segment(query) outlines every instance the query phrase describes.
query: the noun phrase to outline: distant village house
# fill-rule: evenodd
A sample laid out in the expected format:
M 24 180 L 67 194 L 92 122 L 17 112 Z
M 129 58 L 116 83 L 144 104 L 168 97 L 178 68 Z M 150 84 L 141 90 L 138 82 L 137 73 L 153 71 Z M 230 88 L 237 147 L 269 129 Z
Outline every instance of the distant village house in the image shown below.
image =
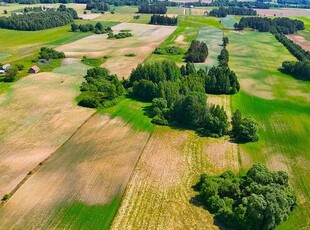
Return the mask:
M 33 66 L 27 71 L 30 73 L 38 73 L 40 70 L 41 69 L 37 66 Z

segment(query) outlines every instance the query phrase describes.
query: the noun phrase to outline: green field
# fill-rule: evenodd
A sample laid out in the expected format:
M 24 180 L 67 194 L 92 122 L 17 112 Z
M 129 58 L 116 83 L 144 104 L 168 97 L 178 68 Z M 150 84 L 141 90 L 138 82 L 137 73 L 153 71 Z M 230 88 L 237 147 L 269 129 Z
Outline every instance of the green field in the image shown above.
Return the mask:
M 238 22 L 235 18 L 235 17 L 231 15 L 227 15 L 227 16 L 223 18 L 219 18 L 220 21 L 224 28 L 230 29 L 234 29 L 234 24 Z
M 196 67 L 200 68 L 204 68 L 206 64 L 207 68 L 210 68 L 218 63 L 218 59 L 217 58 L 221 51 L 223 47 L 222 46 L 222 42 L 223 34 L 221 30 L 213 27 L 205 27 L 207 28 L 202 28 L 199 30 L 198 39 L 199 40 L 207 44 L 209 53 L 205 63 L 201 64 L 196 64 Z
M 310 119 L 309 100 L 310 82 L 299 81 L 278 71 L 283 60 L 295 60 L 281 43 L 277 42 L 275 38 L 269 33 L 248 32 L 238 33 L 228 32 L 230 42 L 228 47 L 230 54 L 230 66 L 237 74 L 241 82 L 241 92 L 232 97 L 232 106 L 233 110 L 240 109 L 242 113 L 252 116 L 257 120 L 260 128 L 259 132 L 260 138 L 258 142 L 240 145 L 241 151 L 241 159 L 243 168 L 249 168 L 252 163 L 259 162 L 266 163 L 268 167 L 278 170 L 287 170 L 291 176 L 291 183 L 298 196 L 298 207 L 292 214 L 287 222 L 282 223 L 278 229 L 309 229 L 310 225 L 310 179 L 309 175 L 310 161 L 309 151 L 310 145 L 308 138 L 310 134 Z

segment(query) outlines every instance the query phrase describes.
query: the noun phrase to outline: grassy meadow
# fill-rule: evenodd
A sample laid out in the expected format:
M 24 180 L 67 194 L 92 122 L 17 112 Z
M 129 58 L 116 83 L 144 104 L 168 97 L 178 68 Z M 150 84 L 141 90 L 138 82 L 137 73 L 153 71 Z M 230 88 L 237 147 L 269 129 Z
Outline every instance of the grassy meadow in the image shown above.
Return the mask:
M 282 44 L 277 41 L 270 33 L 247 32 L 239 33 L 230 32 L 228 35 L 230 42 L 228 47 L 230 54 L 230 66 L 237 74 L 241 82 L 241 92 L 232 97 L 232 110 L 240 109 L 243 114 L 252 116 L 257 120 L 260 130 L 259 129 L 260 140 L 257 142 L 240 145 L 241 156 L 241 162 L 243 169 L 249 168 L 254 163 L 259 162 L 267 164 L 271 169 L 288 171 L 291 176 L 290 182 L 298 196 L 298 208 L 293 212 L 288 221 L 283 223 L 277 229 L 307 229 L 310 225 L 310 183 L 309 174 L 310 160 L 309 153 L 310 143 L 308 139 L 310 133 L 309 129 L 310 125 L 310 111 L 308 106 L 310 99 L 309 95 L 310 87 L 310 83 L 297 80 L 287 75 L 281 73 L 278 69 L 284 60 L 295 60 Z

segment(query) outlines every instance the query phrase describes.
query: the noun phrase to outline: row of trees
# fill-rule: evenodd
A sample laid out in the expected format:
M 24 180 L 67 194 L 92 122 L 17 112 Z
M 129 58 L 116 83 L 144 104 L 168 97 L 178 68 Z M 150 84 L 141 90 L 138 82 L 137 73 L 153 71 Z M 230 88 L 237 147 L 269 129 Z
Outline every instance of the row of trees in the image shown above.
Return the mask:
M 102 34 L 109 33 L 113 32 L 111 28 L 112 27 L 104 27 L 101 22 L 97 22 L 95 25 L 95 26 L 92 24 L 82 24 L 78 25 L 74 23 L 72 24 L 71 25 L 71 31 L 74 32 L 78 31 L 78 30 L 82 32 L 89 32 L 89 31 L 93 32 L 97 34 Z
M 179 47 L 173 46 L 167 46 L 165 47 L 157 47 L 153 53 L 156 54 L 161 54 L 165 55 L 166 54 L 175 55 L 179 55 L 184 53 L 183 49 Z
M 210 212 L 215 214 L 215 219 L 224 225 L 230 228 L 234 228 L 244 230 L 274 230 L 282 221 L 286 221 L 289 217 L 289 214 L 294 210 L 297 205 L 297 198 L 289 186 L 289 175 L 283 171 L 269 171 L 263 164 L 255 164 L 249 169 L 245 175 L 237 175 L 230 171 L 225 172 L 219 176 L 210 176 L 206 174 L 201 175 L 199 182 L 193 188 L 199 192 L 198 199 Z
M 121 39 L 133 36 L 132 33 L 128 32 L 121 32 L 117 34 L 113 34 L 111 31 L 109 34 L 108 32 L 108 39 L 115 39 L 113 38 L 117 39 Z
M 161 4 L 142 4 L 141 6 L 140 4 L 138 11 L 139 13 L 152 14 L 166 14 L 167 10 L 167 7 L 165 5 Z
M 292 61 L 285 61 L 282 63 L 282 67 L 284 72 L 291 75 L 296 78 L 302 80 L 310 81 L 310 60 L 303 60 L 305 61 L 300 61 L 296 62 Z
M 99 67 L 87 70 L 87 75 L 83 78 L 87 81 L 82 83 L 80 89 L 82 93 L 78 98 L 78 104 L 81 106 L 92 108 L 105 107 L 109 107 L 115 105 L 115 99 L 124 93 L 125 91 L 124 87 L 118 79 L 116 75 L 111 75 L 107 69 Z
M 234 25 L 235 28 L 238 29 L 242 30 L 247 27 L 250 28 L 258 30 L 260 32 L 270 32 L 274 34 L 276 33 L 291 34 L 295 33 L 299 30 L 304 30 L 304 23 L 300 20 L 295 20 L 283 17 L 279 18 L 275 18 L 273 19 L 265 17 L 242 17 L 239 22 Z
M 57 11 L 53 10 L 38 12 L 34 12 L 26 13 L 18 15 L 14 14 L 9 17 L 0 17 L 0 28 L 12 29 L 17 30 L 32 31 L 41 30 L 61 26 L 66 25 L 73 22 L 77 15 L 76 10 L 69 8 L 68 9 L 63 5 L 61 5 L 65 7 L 59 7 Z
M 91 1 L 87 2 L 86 6 L 86 10 L 90 10 L 94 9 L 100 11 L 109 11 L 109 4 L 108 4 L 104 2 L 98 2 Z
M 29 4 L 48 3 L 64 3 L 62 4 L 69 3 L 81 3 L 86 4 L 91 0 L 4 0 L 4 2 L 11 3 Z M 138 5 L 148 3 L 150 2 L 147 0 L 102 0 L 99 2 L 103 2 L 110 5 L 120 6 L 125 5 Z M 174 5 L 176 4 L 170 3 L 164 3 L 167 5 Z
M 222 7 L 217 8 L 219 9 L 214 9 L 209 12 L 209 16 L 220 17 L 225 17 L 228 15 L 249 15 L 254 16 L 252 15 L 257 15 L 257 12 L 254 10 L 250 8 L 242 7 L 226 7 L 228 8 Z
M 191 62 L 195 63 L 204 62 L 206 59 L 208 55 L 208 48 L 206 44 L 204 42 L 196 40 L 193 40 L 189 48 L 184 57 L 184 58 L 186 62 Z
M 156 14 L 152 15 L 150 20 L 149 24 L 162 25 L 170 25 L 172 26 L 177 25 L 178 20 L 177 17 L 169 17 L 166 15 L 154 15 Z

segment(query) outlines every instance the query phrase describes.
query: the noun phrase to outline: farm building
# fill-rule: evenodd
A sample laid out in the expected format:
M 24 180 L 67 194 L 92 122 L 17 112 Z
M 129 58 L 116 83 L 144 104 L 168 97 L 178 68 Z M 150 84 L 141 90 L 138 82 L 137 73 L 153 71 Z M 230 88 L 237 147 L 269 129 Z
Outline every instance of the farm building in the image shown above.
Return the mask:
M 0 74 L 3 74 L 8 71 L 11 67 L 11 65 L 10 64 L 6 64 L 1 67 L 0 68 Z
M 31 73 L 38 73 L 40 70 L 41 69 L 37 66 L 31 66 L 33 67 L 29 68 L 28 72 Z

